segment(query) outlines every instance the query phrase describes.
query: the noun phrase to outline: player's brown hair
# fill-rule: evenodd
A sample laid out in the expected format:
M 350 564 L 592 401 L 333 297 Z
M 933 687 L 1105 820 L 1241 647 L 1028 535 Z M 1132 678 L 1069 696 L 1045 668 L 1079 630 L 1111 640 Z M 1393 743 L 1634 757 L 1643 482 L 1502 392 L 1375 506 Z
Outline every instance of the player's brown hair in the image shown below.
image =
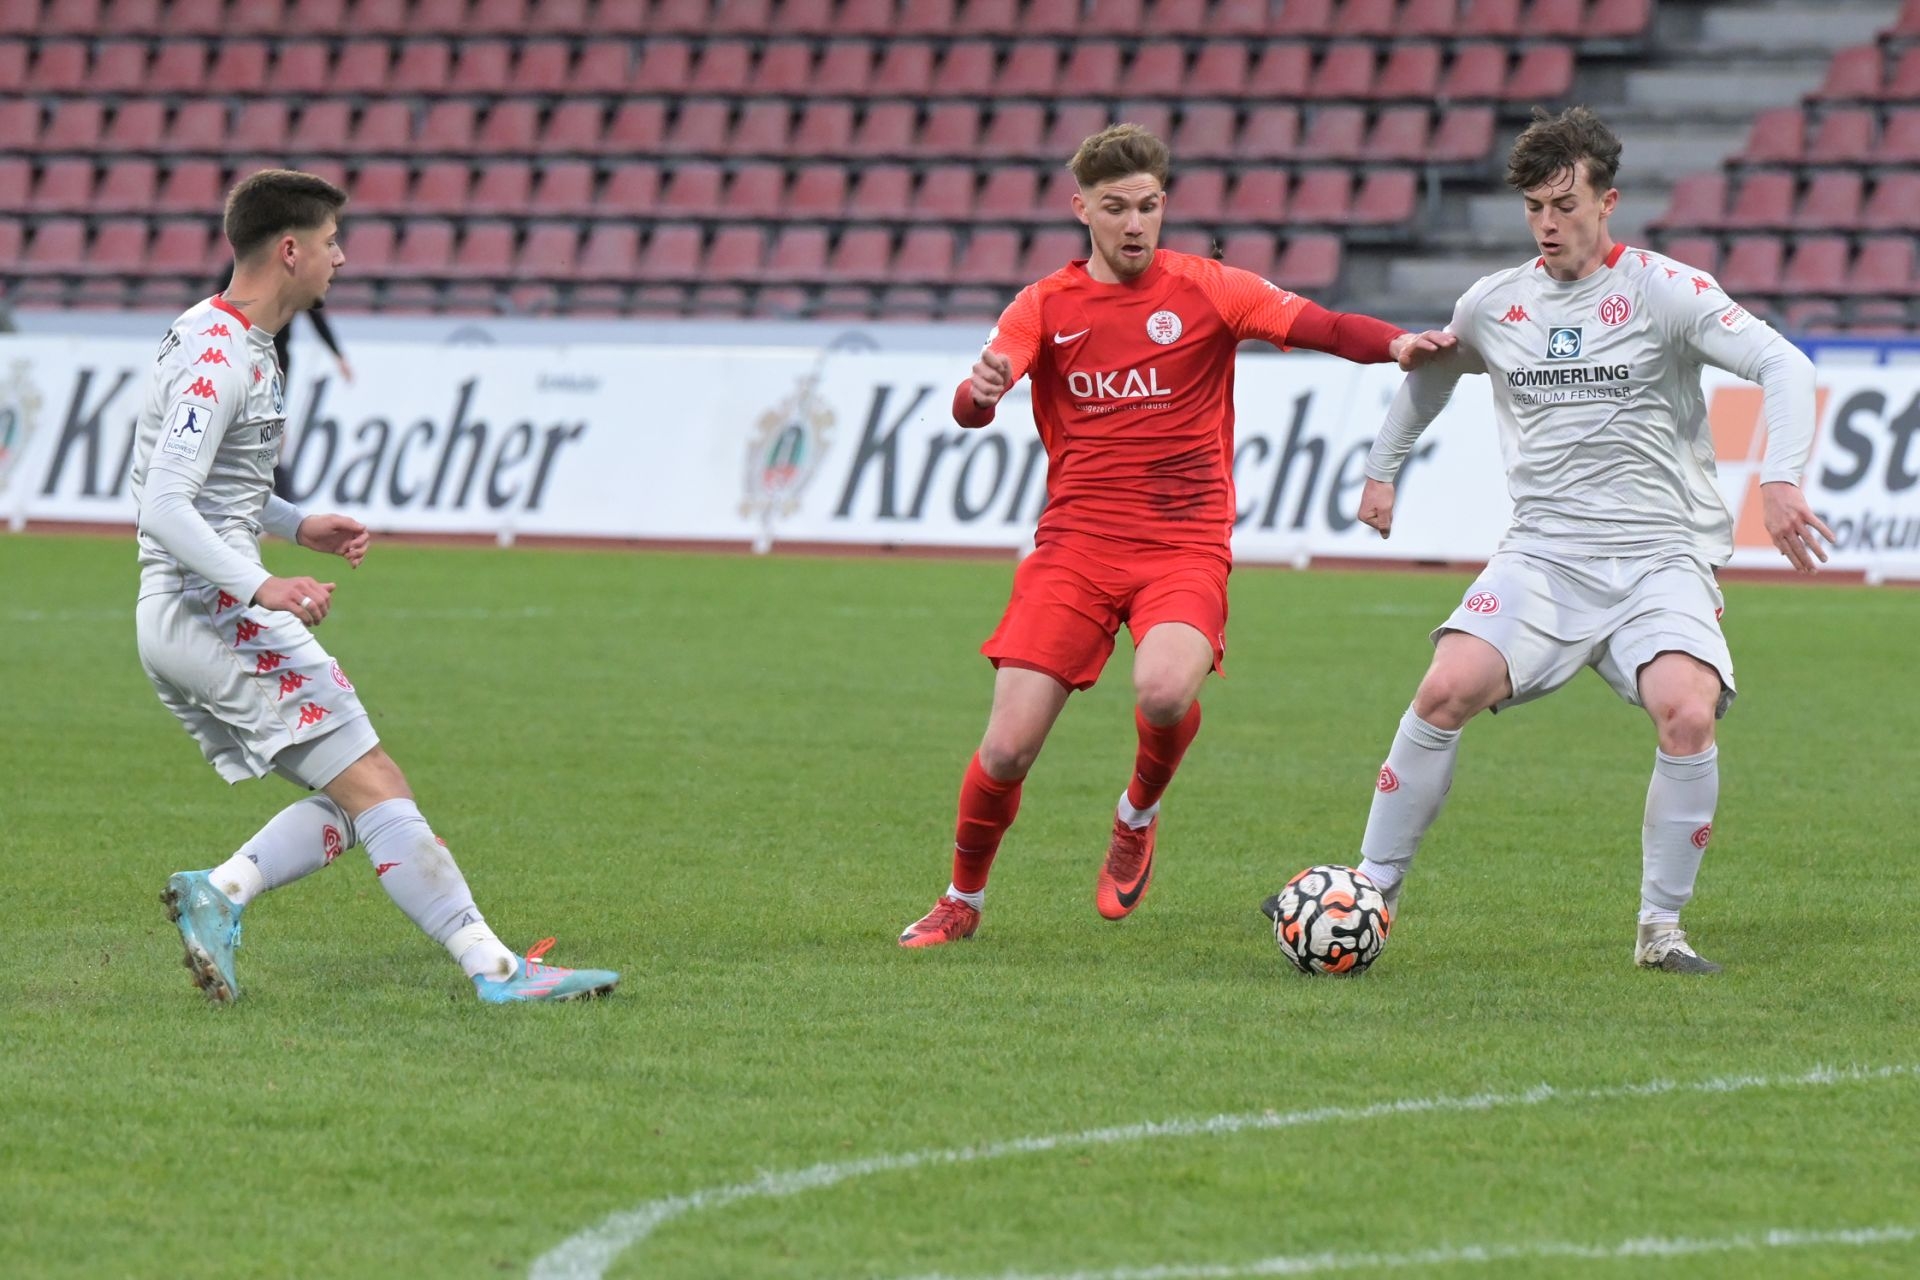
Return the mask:
M 1163 141 L 1137 124 L 1123 123 L 1113 125 L 1085 139 L 1067 166 L 1082 189 L 1090 189 L 1102 183 L 1142 173 L 1151 174 L 1164 189 L 1170 180 L 1171 160 L 1169 149 Z
M 1554 116 L 1541 107 L 1534 107 L 1532 123 L 1518 136 L 1509 155 L 1507 184 L 1521 193 L 1540 186 L 1585 160 L 1591 188 L 1601 194 L 1613 187 L 1623 147 L 1618 136 L 1587 107 L 1576 105 Z
M 348 200 L 345 191 L 314 174 L 284 169 L 259 170 L 235 185 L 226 200 L 223 229 L 237 259 L 245 259 L 285 232 L 311 230 L 323 226 L 330 217 L 336 218 Z

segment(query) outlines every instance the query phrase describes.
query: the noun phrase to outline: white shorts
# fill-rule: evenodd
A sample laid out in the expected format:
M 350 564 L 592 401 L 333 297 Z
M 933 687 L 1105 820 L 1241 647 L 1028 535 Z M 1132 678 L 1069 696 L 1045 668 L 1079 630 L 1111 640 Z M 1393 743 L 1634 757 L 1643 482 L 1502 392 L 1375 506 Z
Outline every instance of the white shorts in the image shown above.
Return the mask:
M 138 600 L 135 629 L 141 661 L 161 700 L 199 744 L 208 761 L 229 784 L 277 771 L 307 788 L 322 788 L 380 741 L 349 679 L 303 623 L 292 615 L 244 605 L 214 586 L 202 583 L 179 593 L 151 595 Z
M 1663 651 L 1684 653 L 1715 669 L 1723 686 L 1715 716 L 1724 716 L 1736 693 L 1730 652 L 1719 623 L 1725 600 L 1710 570 L 1693 556 L 1674 554 L 1646 557 L 1548 557 L 1535 552 L 1510 550 L 1497 553 L 1468 590 L 1459 608 L 1431 635 L 1435 642 L 1448 631 L 1461 631 L 1489 642 L 1506 660 L 1514 694 L 1496 709 L 1532 700 L 1563 686 L 1584 667 L 1593 667 L 1624 701 L 1640 706 L 1638 672 Z

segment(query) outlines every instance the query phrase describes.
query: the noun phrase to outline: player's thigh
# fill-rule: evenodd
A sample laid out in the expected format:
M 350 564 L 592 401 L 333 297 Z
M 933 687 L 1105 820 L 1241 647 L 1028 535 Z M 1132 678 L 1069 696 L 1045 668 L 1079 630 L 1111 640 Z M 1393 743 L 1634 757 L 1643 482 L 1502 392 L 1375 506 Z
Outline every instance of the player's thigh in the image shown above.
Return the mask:
M 1156 679 L 1169 673 L 1193 680 L 1195 689 L 1209 671 L 1223 670 L 1228 612 L 1229 564 L 1213 556 L 1169 556 L 1142 561 L 1125 607 L 1126 621 L 1136 646 L 1136 685 L 1140 680 L 1143 664 L 1149 677 Z M 1196 661 L 1203 663 L 1196 675 L 1191 671 Z M 1164 628 L 1169 623 L 1184 624 L 1184 628 Z M 1157 627 L 1167 633 L 1156 638 Z
M 1685 674 L 1691 671 L 1696 685 L 1711 692 L 1715 717 L 1724 716 L 1736 693 L 1732 657 L 1719 621 L 1725 599 L 1709 570 L 1691 559 L 1679 559 L 1655 565 L 1641 576 L 1616 610 L 1619 621 L 1611 629 L 1595 668 L 1623 700 L 1638 706 L 1651 706 L 1642 688 L 1642 673 L 1663 654 L 1683 654 L 1711 673 L 1719 688 L 1713 689 L 1704 672 L 1673 666 L 1676 676 L 1656 689 L 1656 701 L 1666 696 L 1686 696 Z
M 136 632 L 141 661 L 162 700 L 197 739 L 210 762 L 229 781 L 265 775 L 286 748 L 313 743 L 339 730 L 377 744 L 365 711 L 344 672 L 304 625 L 290 615 L 246 607 L 213 587 L 148 598 L 138 602 Z M 312 775 L 288 774 L 306 786 L 322 785 Z
M 1100 567 L 1084 556 L 1051 543 L 1026 556 L 1016 571 L 1012 596 L 997 628 L 980 649 L 999 668 L 1026 669 L 1049 676 L 1069 689 L 1085 689 L 1095 684 L 1112 652 L 1120 621 L 1119 602 L 1110 585 L 1100 580 Z
M 1431 636 L 1436 645 L 1451 631 L 1478 638 L 1497 652 L 1506 665 L 1507 695 L 1491 705 L 1506 706 L 1533 700 L 1565 684 L 1592 661 L 1606 601 L 1594 598 L 1593 585 L 1560 565 L 1516 552 L 1497 553 L 1464 594 L 1461 604 Z

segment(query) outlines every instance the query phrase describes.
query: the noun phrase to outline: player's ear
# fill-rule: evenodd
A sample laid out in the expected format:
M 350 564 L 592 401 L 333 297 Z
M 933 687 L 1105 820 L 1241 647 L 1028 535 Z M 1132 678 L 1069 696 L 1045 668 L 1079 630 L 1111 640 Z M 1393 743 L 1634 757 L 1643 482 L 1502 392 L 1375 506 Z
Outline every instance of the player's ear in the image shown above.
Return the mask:
M 1084 195 L 1080 190 L 1076 189 L 1071 198 L 1071 206 L 1075 216 L 1083 225 L 1090 225 L 1090 217 Z

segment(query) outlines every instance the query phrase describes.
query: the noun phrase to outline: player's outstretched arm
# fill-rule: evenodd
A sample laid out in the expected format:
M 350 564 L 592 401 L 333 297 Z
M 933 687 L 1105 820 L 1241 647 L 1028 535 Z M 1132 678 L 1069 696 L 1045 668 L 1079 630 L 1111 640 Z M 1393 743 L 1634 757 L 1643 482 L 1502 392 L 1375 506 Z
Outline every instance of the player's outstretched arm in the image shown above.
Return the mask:
M 1775 547 L 1801 572 L 1811 573 L 1817 570 L 1816 560 L 1826 562 L 1829 556 L 1814 533 L 1824 536 L 1830 546 L 1835 540 L 1834 534 L 1810 508 L 1799 486 L 1790 482 L 1776 481 L 1761 484 L 1764 524 Z
M 299 523 L 296 538 L 297 543 L 312 550 L 342 557 L 355 569 L 363 561 L 372 534 L 364 524 L 346 515 L 334 513 L 308 516 Z

